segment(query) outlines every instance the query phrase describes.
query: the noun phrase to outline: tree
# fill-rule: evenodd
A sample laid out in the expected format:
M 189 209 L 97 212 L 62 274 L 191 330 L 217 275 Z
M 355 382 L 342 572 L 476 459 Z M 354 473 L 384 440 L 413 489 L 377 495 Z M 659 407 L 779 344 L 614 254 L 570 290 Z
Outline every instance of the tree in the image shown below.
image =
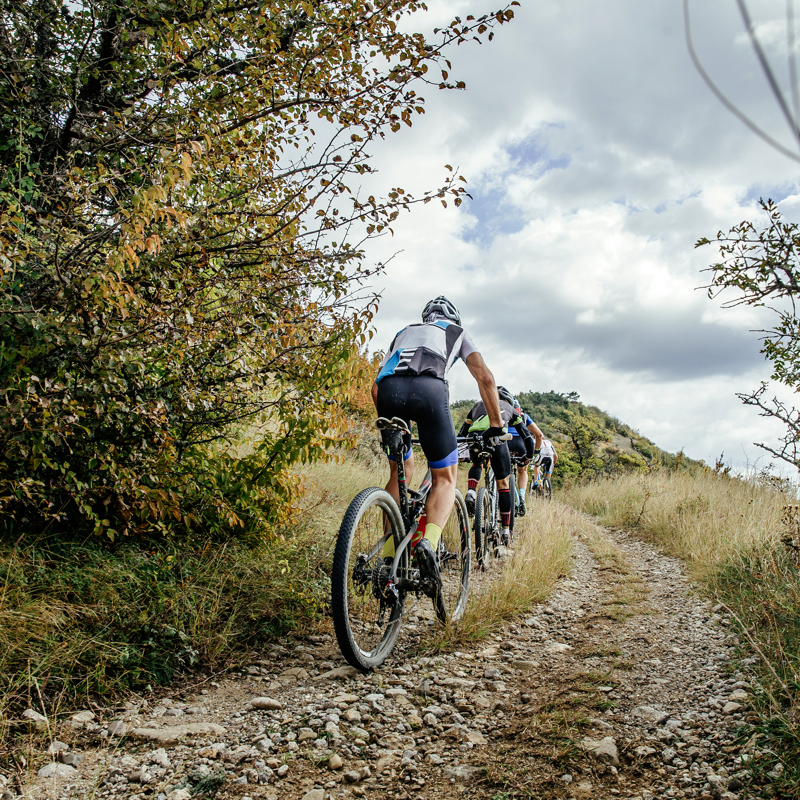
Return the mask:
M 54 528 L 130 534 L 147 530 L 237 529 L 275 517 L 291 489 L 287 468 L 297 460 L 312 459 L 338 438 L 340 405 L 357 381 L 351 357 L 366 340 L 376 299 L 359 291 L 374 270 L 363 263 L 362 239 L 388 230 L 402 209 L 436 198 L 460 204 L 464 186 L 453 173 L 438 190 L 415 199 L 398 186 L 382 198 L 359 196 L 355 182 L 370 172 L 369 145 L 425 111 L 415 85 L 464 88 L 450 77 L 445 51 L 513 18 L 510 7 L 481 18 L 457 19 L 431 37 L 405 32 L 405 19 L 425 6 L 415 0 L 157 0 L 0 0 L 0 450 L 0 514 L 7 534 Z M 253 453 L 233 459 L 228 446 L 247 427 L 259 430 Z
M 773 200 L 759 201 L 769 221 L 761 230 L 748 220 L 735 226 L 727 233 L 719 232 L 714 243 L 718 245 L 721 260 L 711 266 L 712 280 L 707 293 L 712 298 L 727 290 L 736 290 L 736 296 L 725 303 L 724 307 L 743 305 L 770 308 L 778 321 L 772 330 L 764 331 L 762 352 L 772 367 L 771 379 L 796 392 L 800 389 L 800 324 L 797 317 L 796 298 L 800 289 L 800 227 L 795 223 L 786 223 Z M 784 461 L 800 469 L 800 411 L 775 397 L 769 398 L 767 382 L 754 391 L 736 395 L 746 404 L 758 408 L 762 416 L 771 417 L 783 423 L 787 430 L 778 449 L 762 442 L 756 445 Z M 696 247 L 712 244 L 711 240 L 703 238 L 697 242 Z

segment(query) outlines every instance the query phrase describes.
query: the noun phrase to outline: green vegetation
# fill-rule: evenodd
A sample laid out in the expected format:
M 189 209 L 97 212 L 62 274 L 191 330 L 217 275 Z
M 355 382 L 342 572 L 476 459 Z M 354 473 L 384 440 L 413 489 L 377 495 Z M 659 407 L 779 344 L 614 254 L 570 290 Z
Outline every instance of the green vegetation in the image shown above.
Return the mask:
M 590 478 L 613 475 L 631 471 L 643 471 L 659 466 L 693 471 L 702 467 L 702 463 L 686 458 L 683 453 L 674 455 L 660 449 L 652 442 L 618 419 L 595 407 L 582 404 L 576 392 L 562 393 L 550 392 L 519 392 L 516 396 L 523 410 L 528 413 L 547 438 L 553 441 L 559 456 L 558 467 L 554 473 L 554 485 L 561 486 L 575 478 Z M 475 400 L 464 400 L 451 404 L 453 416 L 458 427 Z
M 598 517 L 604 524 L 631 529 L 657 543 L 665 551 L 685 559 L 692 575 L 732 614 L 745 650 L 754 657 L 765 691 L 755 698 L 760 717 L 756 747 L 762 754 L 755 763 L 755 771 L 772 769 L 778 760 L 784 765 L 783 776 L 775 783 L 782 796 L 800 798 L 800 566 L 796 557 L 800 540 L 797 498 L 788 483 L 762 473 L 746 481 L 732 476 L 724 470 L 705 469 L 694 472 L 659 470 L 646 475 L 628 475 L 572 486 L 560 496 L 566 503 Z
M 382 197 L 358 197 L 372 144 L 423 114 L 422 84 L 460 90 L 465 84 L 449 77 L 446 48 L 486 35 L 514 16 L 508 8 L 480 18 L 457 19 L 429 36 L 411 32 L 411 18 L 425 6 L 416 0 L 393 0 L 380 4 L 259 0 L 244 5 L 218 0 L 149 3 L 144 0 L 0 0 L 0 391 L 0 535 L 11 541 L 45 532 L 78 538 L 203 540 L 206 536 L 261 535 L 267 522 L 280 522 L 293 491 L 292 466 L 318 458 L 342 438 L 352 388 L 365 380 L 352 369 L 352 354 L 366 343 L 377 299 L 359 290 L 378 268 L 364 266 L 360 242 L 386 231 L 404 208 L 433 199 L 460 204 L 465 187 L 451 169 L 438 190 L 415 199 L 398 186 Z M 227 456 L 244 427 L 253 435 L 245 456 Z

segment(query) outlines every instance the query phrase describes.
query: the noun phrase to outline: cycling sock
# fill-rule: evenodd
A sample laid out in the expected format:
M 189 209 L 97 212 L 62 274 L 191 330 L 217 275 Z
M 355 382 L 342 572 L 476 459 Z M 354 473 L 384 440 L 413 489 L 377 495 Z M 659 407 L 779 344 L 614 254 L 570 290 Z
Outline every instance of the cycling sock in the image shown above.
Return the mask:
M 425 529 L 425 534 L 424 538 L 428 540 L 435 552 L 438 545 L 442 530 L 440 526 L 428 522 Z
M 468 480 L 468 490 L 475 491 L 477 487 L 478 481 L 478 479 L 474 479 L 470 478 Z
M 501 523 L 502 527 L 506 528 L 510 527 L 510 523 L 512 508 L 512 502 L 510 490 L 509 488 L 499 488 L 499 507 L 501 518 Z

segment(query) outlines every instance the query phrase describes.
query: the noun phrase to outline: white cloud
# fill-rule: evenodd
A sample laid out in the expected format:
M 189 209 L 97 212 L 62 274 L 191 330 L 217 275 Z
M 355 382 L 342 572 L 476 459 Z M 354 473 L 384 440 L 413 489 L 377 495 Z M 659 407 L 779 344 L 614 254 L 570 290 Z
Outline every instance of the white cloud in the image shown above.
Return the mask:
M 444 292 L 461 307 L 464 318 L 499 381 L 517 390 L 578 390 L 584 398 L 633 425 L 663 447 L 710 460 L 722 451 L 740 462 L 758 457 L 753 440 L 775 440 L 781 429 L 740 404 L 734 393 L 754 388 L 768 374 L 753 329 L 765 326 L 764 314 L 748 309 L 723 310 L 698 290 L 710 277 L 700 272 L 718 257 L 712 246 L 694 250 L 695 240 L 759 215 L 754 201 L 761 195 L 781 197 L 786 214 L 798 216 L 800 193 L 796 166 L 752 135 L 715 100 L 691 66 L 682 36 L 681 4 L 668 0 L 610 0 L 606 2 L 542 0 L 516 10 L 518 18 L 489 45 L 459 48 L 453 55 L 453 73 L 467 81 L 467 93 L 428 92 L 428 111 L 411 130 L 387 139 L 374 156 L 382 184 L 400 185 L 416 194 L 439 183 L 445 162 L 461 167 L 475 200 L 456 210 L 434 202 L 398 220 L 395 236 L 371 242 L 367 256 L 376 262 L 397 253 L 377 285 L 384 290 L 375 345 L 384 348 L 396 330 L 414 320 L 429 298 Z M 782 124 L 754 60 L 734 42 L 741 25 L 733 4 L 706 0 L 692 5 L 697 46 L 710 68 L 727 76 L 736 98 L 766 126 Z M 436 25 L 481 9 L 475 2 L 434 2 L 431 13 Z M 477 395 L 466 370 L 456 367 L 451 384 L 453 398 Z

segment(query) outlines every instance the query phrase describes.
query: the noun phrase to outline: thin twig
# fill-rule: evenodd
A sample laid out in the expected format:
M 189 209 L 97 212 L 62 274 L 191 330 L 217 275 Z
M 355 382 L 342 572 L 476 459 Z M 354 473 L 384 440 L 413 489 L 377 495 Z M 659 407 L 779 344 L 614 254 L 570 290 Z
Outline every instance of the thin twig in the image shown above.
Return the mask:
M 722 92 L 703 67 L 695 50 L 692 38 L 689 13 L 689 0 L 684 0 L 684 9 L 685 37 L 690 56 L 695 67 L 711 91 L 726 108 L 757 135 L 777 150 L 793 160 L 800 162 L 800 156 L 782 145 L 759 127 L 733 104 Z

